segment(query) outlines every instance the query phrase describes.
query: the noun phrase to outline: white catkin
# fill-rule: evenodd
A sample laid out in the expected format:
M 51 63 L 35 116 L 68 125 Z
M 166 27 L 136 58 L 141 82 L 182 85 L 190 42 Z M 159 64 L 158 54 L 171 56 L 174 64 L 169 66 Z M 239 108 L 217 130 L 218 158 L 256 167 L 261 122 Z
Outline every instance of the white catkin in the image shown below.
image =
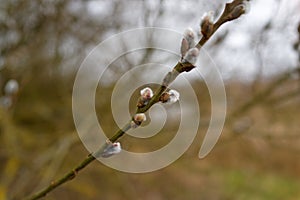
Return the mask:
M 17 93 L 19 89 L 19 85 L 17 81 L 13 79 L 12 79 L 8 81 L 5 86 L 4 89 L 6 95 L 12 95 Z
M 140 91 L 140 95 L 141 95 L 143 99 L 148 99 L 152 98 L 153 94 L 153 92 L 151 88 L 147 87 L 145 88 Z
M 102 157 L 107 158 L 113 155 L 120 153 L 122 149 L 121 146 L 122 145 L 118 142 L 114 143 L 107 144 L 107 146 L 103 151 L 101 155 Z
M 185 61 L 190 63 L 194 65 L 195 64 L 196 64 L 198 56 L 199 56 L 199 50 L 197 48 L 193 48 L 189 50 L 184 58 Z
M 192 28 L 187 28 L 184 33 L 184 38 L 187 40 L 189 48 L 187 49 L 190 49 L 194 47 L 195 45 L 195 34 Z
M 169 100 L 170 99 L 169 101 L 172 103 L 174 103 L 178 101 L 180 96 L 179 92 L 178 92 L 175 90 L 171 90 L 168 92 L 170 96 Z

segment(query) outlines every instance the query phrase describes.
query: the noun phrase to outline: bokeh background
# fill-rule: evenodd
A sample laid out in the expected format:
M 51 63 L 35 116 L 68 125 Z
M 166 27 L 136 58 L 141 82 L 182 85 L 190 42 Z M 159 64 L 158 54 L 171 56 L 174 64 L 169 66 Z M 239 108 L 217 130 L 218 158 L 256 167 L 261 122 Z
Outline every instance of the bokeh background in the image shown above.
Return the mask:
M 194 142 L 185 154 L 171 165 L 158 171 L 145 174 L 131 174 L 119 172 L 103 165 L 99 162 L 94 162 L 85 169 L 73 180 L 51 192 L 45 199 L 158 199 L 300 199 L 300 74 L 300 0 L 253 0 L 248 14 L 235 21 L 222 26 L 207 44 L 205 48 L 219 69 L 225 82 L 227 97 L 227 117 L 222 136 L 213 150 L 205 159 L 200 160 L 198 156 L 199 146 L 207 130 L 211 114 L 211 103 L 207 88 L 201 77 L 190 76 L 192 84 L 198 98 L 201 111 L 201 120 L 198 134 Z M 182 33 L 189 26 L 197 31 L 202 14 L 213 9 L 217 17 L 227 1 L 132 0 L 128 1 L 117 0 L 111 1 L 97 0 L 34 0 L 30 1 L 16 0 L 2 0 L 0 6 L 0 158 L 0 199 L 21 199 L 39 190 L 71 169 L 89 154 L 77 135 L 72 116 L 72 88 L 76 73 L 82 61 L 95 46 L 105 39 L 122 31 L 139 27 L 152 26 L 168 28 Z M 123 56 L 121 68 L 116 61 L 107 72 L 107 81 L 98 88 L 96 109 L 99 114 L 99 122 L 109 136 L 118 128 L 113 120 L 110 107 L 110 98 L 115 83 L 121 75 L 136 65 L 151 62 L 158 54 L 150 49 L 137 58 Z M 147 143 L 146 147 L 139 144 L 137 139 L 127 136 L 121 139 L 124 148 L 139 151 L 143 151 L 161 146 L 172 137 L 168 135 Z M 175 119 L 168 128 L 169 133 L 178 127 Z M 210 63 L 203 59 L 201 67 L 207 68 L 209 73 Z M 128 109 L 134 109 L 136 93 Z M 17 80 L 18 89 L 15 84 L 6 85 L 11 80 Z M 166 60 L 164 62 L 176 64 L 177 60 Z M 126 48 L 126 41 L 118 47 L 111 48 Z

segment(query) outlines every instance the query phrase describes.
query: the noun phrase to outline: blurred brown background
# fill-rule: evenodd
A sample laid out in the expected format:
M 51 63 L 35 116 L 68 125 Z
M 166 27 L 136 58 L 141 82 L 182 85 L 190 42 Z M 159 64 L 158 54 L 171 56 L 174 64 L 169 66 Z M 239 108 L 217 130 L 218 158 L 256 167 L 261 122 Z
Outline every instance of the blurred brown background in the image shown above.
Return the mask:
M 205 84 L 201 79 L 193 79 L 193 86 L 198 95 L 201 112 L 201 121 L 198 135 L 192 145 L 182 157 L 171 165 L 161 170 L 145 174 L 129 174 L 116 171 L 96 162 L 87 167 L 73 180 L 50 193 L 45 199 L 213 199 L 300 199 L 300 80 L 300 25 L 300 1 L 268 0 L 264 1 L 253 1 L 250 12 L 241 18 L 222 27 L 207 44 L 206 49 L 219 67 L 226 85 L 228 115 L 222 136 L 213 150 L 205 159 L 199 160 L 198 156 L 199 146 L 208 127 L 207 122 L 210 118 L 210 97 Z M 0 86 L 1 90 L 0 127 L 0 160 L 0 199 L 20 199 L 42 188 L 68 171 L 89 154 L 77 136 L 72 117 L 72 89 L 75 76 L 80 64 L 92 48 L 109 36 L 135 27 L 154 26 L 170 28 L 182 32 L 190 26 L 196 29 L 201 17 L 205 11 L 214 10 L 218 14 L 222 9 L 226 1 L 218 1 L 214 4 L 210 1 L 130 1 L 38 0 L 27 1 L 17 0 L 3 0 L 0 5 Z M 97 111 L 105 114 L 98 118 L 106 131 L 112 134 L 117 129 L 110 113 L 110 97 L 114 84 L 114 80 L 101 87 L 101 95 L 97 99 Z M 112 71 L 112 77 L 118 77 L 139 61 L 124 60 L 127 67 Z M 128 149 L 135 145 L 135 140 L 126 136 L 122 141 Z M 15 85 L 7 86 L 7 82 L 12 79 L 17 80 L 19 88 L 16 93 Z M 151 49 L 140 62 L 151 62 Z M 155 146 L 160 145 L 161 141 L 154 141 L 151 145 Z

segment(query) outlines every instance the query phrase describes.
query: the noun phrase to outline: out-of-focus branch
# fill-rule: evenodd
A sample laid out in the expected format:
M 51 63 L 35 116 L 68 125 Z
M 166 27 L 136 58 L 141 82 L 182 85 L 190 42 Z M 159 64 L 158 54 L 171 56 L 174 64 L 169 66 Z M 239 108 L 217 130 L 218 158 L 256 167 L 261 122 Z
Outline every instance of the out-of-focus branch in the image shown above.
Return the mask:
M 229 21 L 234 20 L 238 18 L 245 13 L 246 9 L 245 0 L 234 0 L 233 2 L 227 3 L 224 10 L 222 14 L 216 22 L 212 25 L 212 29 L 203 36 L 195 47 L 200 50 L 202 46 L 206 43 L 217 30 L 221 25 Z M 164 78 L 162 83 L 153 96 L 150 100 L 149 103 L 142 107 L 139 107 L 136 111 L 136 113 L 144 113 L 150 109 L 155 103 L 159 102 L 161 95 L 165 92 L 168 87 L 177 77 L 177 76 L 183 72 L 188 72 L 192 70 L 195 66 L 188 62 L 178 62 L 175 66 L 172 71 L 168 72 Z M 77 166 L 66 174 L 61 178 L 56 181 L 51 182 L 49 186 L 43 189 L 39 192 L 34 194 L 27 199 L 31 200 L 38 199 L 44 196 L 56 188 L 68 181 L 72 180 L 78 173 L 80 171 L 97 158 L 103 151 L 106 146 L 106 143 L 97 150 L 97 151 L 90 155 L 85 159 Z M 116 132 L 115 135 L 110 138 L 110 142 L 115 142 L 127 132 L 131 127 L 130 121 L 124 127 Z
M 272 98 L 265 101 L 268 104 L 272 105 L 276 104 L 280 104 L 280 103 L 294 98 L 298 96 L 300 96 L 300 91 L 299 89 L 295 89 L 297 90 L 294 90 L 290 92 L 284 94 L 277 97 Z
M 279 85 L 281 85 L 291 77 L 291 73 L 292 74 L 296 72 L 296 70 L 293 70 L 289 72 L 282 75 L 275 80 L 271 82 L 267 88 L 260 92 L 259 92 L 252 98 L 250 100 L 239 107 L 234 111 L 230 114 L 229 119 L 238 117 L 246 112 L 255 105 L 261 103 L 265 102 L 272 93 L 277 89 Z
M 237 117 L 243 114 L 255 105 L 257 104 L 266 102 L 271 103 L 275 103 L 282 100 L 291 98 L 296 96 L 299 95 L 299 89 L 286 94 L 281 96 L 277 98 L 268 99 L 271 94 L 276 90 L 279 85 L 281 85 L 290 78 L 292 74 L 298 73 L 299 79 L 300 77 L 300 24 L 299 22 L 298 29 L 299 37 L 297 42 L 295 43 L 294 48 L 298 53 L 298 66 L 294 69 L 288 72 L 283 74 L 279 77 L 270 83 L 268 87 L 264 90 L 254 95 L 254 97 L 244 104 L 231 113 L 232 114 L 228 117 L 230 121 L 231 119 L 232 118 Z

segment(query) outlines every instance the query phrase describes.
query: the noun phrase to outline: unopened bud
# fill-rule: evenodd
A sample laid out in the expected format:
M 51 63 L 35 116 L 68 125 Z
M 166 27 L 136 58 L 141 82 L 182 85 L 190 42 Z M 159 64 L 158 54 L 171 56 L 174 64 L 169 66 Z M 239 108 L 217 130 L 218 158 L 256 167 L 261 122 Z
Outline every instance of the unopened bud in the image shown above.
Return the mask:
M 137 113 L 136 115 L 135 113 L 134 120 L 136 122 L 140 122 L 140 123 L 144 121 L 146 121 L 146 115 L 143 113 Z
M 170 104 L 174 103 L 178 101 L 180 96 L 179 92 L 178 92 L 175 90 L 171 90 L 167 92 L 166 92 L 161 95 L 160 100 L 162 103 L 166 103 Z
M 192 28 L 187 28 L 184 33 L 184 38 L 187 40 L 188 44 L 188 49 L 193 48 L 195 45 L 195 34 Z
M 185 38 L 183 38 L 181 44 L 181 54 L 182 60 L 183 58 L 186 54 L 189 49 L 189 45 L 187 39 Z
M 113 155 L 120 153 L 122 149 L 121 148 L 121 144 L 118 142 L 113 143 L 109 142 L 107 143 L 105 148 L 101 154 L 101 157 L 107 158 Z
M 179 92 L 178 92 L 175 90 L 171 90 L 168 92 L 170 96 L 169 99 L 168 103 L 169 102 L 170 103 L 174 103 L 178 101 L 180 96 Z
M 151 88 L 147 87 L 143 89 L 140 91 L 140 93 L 142 97 L 142 98 L 147 99 L 151 99 L 153 95 L 153 90 L 152 92 Z
M 201 21 L 200 26 L 201 30 L 201 34 L 206 38 L 210 37 L 210 35 L 211 35 L 213 31 L 214 21 L 214 13 L 215 12 L 211 11 L 207 13 L 204 13 L 204 14 Z
M 197 61 L 197 59 L 199 55 L 199 50 L 197 48 L 193 48 L 189 50 L 183 60 L 185 61 L 183 62 L 188 62 L 192 64 L 193 65 L 195 65 Z
M 233 8 L 233 9 L 230 13 L 228 17 L 229 17 L 229 20 L 233 20 L 238 18 L 239 17 L 243 14 L 248 13 L 250 9 L 250 3 L 247 1 L 243 1 L 242 3 Z
M 142 122 L 146 121 L 146 115 L 143 113 L 138 113 L 136 114 L 135 114 L 132 121 L 131 122 L 131 128 L 136 128 L 141 125 Z
M 4 89 L 6 95 L 13 95 L 17 93 L 19 89 L 19 85 L 17 81 L 13 79 L 12 79 L 8 81 L 5 86 Z
M 153 90 L 152 92 L 151 88 L 147 87 L 143 89 L 140 92 L 141 95 L 138 100 L 137 107 L 139 108 L 143 107 L 148 104 L 149 100 L 153 97 Z
M 168 101 L 170 96 L 168 92 L 163 93 L 160 97 L 159 100 L 160 101 L 163 103 L 169 102 Z

